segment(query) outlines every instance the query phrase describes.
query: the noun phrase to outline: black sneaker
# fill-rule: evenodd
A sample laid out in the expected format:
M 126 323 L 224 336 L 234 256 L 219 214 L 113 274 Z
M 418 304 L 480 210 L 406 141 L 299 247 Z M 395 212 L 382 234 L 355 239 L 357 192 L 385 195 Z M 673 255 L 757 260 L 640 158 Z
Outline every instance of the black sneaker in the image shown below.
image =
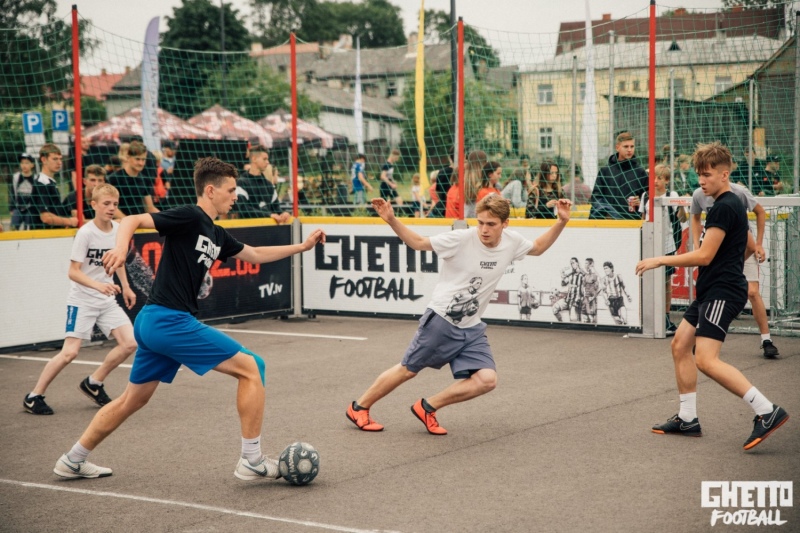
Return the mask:
M 652 432 L 660 434 L 676 434 L 693 437 L 698 437 L 702 436 L 701 427 L 697 418 L 696 418 L 689 422 L 685 422 L 676 414 L 666 422 L 652 427 Z
M 672 321 L 668 318 L 667 317 L 666 324 L 665 333 L 667 337 L 672 336 L 674 336 L 677 330 L 677 325 L 671 322 Z
M 761 348 L 763 351 L 763 356 L 768 359 L 774 359 L 779 356 L 779 352 L 777 348 L 770 339 L 762 341 Z
M 104 385 L 99 385 L 95 386 L 90 384 L 88 376 L 79 384 L 79 390 L 85 394 L 88 398 L 101 407 L 111 402 L 111 398 L 104 392 Z
M 773 411 L 765 415 L 757 415 L 754 419 L 754 428 L 752 433 L 744 445 L 744 450 L 749 450 L 760 443 L 789 419 L 789 416 L 784 409 L 773 404 Z
M 26 394 L 23 404 L 24 407 L 27 412 L 38 415 L 51 415 L 55 412 L 45 403 L 43 394 L 32 397 Z

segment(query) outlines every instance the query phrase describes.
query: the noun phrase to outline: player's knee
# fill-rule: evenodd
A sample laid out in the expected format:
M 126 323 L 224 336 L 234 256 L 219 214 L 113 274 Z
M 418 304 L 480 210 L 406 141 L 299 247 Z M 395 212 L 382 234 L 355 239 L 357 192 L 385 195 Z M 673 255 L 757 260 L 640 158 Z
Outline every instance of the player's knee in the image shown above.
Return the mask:
M 138 345 L 134 338 L 130 338 L 123 341 L 120 345 L 122 349 L 128 356 L 134 353 L 138 349 Z
M 266 365 L 263 359 L 258 355 L 248 349 L 243 347 L 241 348 L 241 352 L 251 356 L 255 364 L 257 374 L 262 386 L 265 386 L 265 373 Z
M 62 349 L 61 353 L 61 357 L 63 358 L 66 363 L 70 363 L 78 356 L 79 352 L 79 347 L 74 348 L 66 348 Z
M 492 391 L 496 388 L 497 384 L 497 376 L 496 372 L 490 371 L 477 372 L 479 373 L 474 374 L 474 377 L 477 383 L 480 388 L 482 394 L 484 394 Z
M 759 287 L 758 283 L 748 283 L 748 300 L 752 301 L 756 298 L 760 297 L 760 294 Z

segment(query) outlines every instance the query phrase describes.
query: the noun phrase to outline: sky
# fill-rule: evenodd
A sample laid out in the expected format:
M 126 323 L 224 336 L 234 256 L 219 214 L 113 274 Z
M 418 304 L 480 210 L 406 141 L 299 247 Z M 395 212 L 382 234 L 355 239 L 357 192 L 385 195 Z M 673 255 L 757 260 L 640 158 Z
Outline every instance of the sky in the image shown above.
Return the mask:
M 585 19 L 585 6 L 589 1 L 592 19 L 600 19 L 603 13 L 610 13 L 614 19 L 630 16 L 648 16 L 649 0 L 558 0 L 554 1 L 530 0 L 456 0 L 456 15 L 463 17 L 464 22 L 480 29 L 487 37 L 496 36 L 502 31 L 505 39 L 515 39 L 507 33 L 534 34 L 557 34 L 561 22 Z M 58 14 L 69 19 L 72 4 L 77 4 L 81 16 L 92 20 L 95 26 L 107 32 L 142 43 L 148 22 L 155 16 L 161 16 L 160 30 L 165 32 L 166 24 L 163 17 L 171 16 L 175 7 L 181 5 L 181 0 L 138 0 L 132 4 L 118 0 L 57 0 Z M 400 7 L 406 34 L 416 30 L 420 0 L 390 0 L 393 4 Z M 714 9 L 722 6 L 722 0 L 664 0 L 657 6 L 659 11 L 681 7 L 692 9 L 710 8 Z M 450 11 L 450 0 L 429 0 L 425 2 L 425 9 Z M 225 0 L 245 15 L 249 14 L 248 0 Z M 527 39 L 541 39 L 537 36 Z

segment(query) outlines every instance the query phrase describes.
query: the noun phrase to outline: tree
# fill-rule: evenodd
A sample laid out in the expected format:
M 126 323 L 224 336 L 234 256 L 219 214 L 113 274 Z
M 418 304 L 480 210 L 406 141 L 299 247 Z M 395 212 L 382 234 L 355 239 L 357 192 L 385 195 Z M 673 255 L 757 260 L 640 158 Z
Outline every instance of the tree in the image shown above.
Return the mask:
M 480 65 L 484 65 L 492 68 L 500 66 L 500 61 L 497 53 L 485 38 L 472 26 L 464 24 L 464 42 L 469 48 L 469 55 L 474 74 L 480 75 Z M 433 42 L 445 43 L 449 42 L 453 33 L 457 31 L 456 27 L 451 26 L 449 13 L 439 10 L 425 10 L 425 25 L 426 41 L 429 37 Z
M 310 13 L 318 4 L 317 0 L 251 0 L 250 4 L 255 18 L 253 25 L 257 40 L 265 46 L 276 46 L 287 41 L 291 32 L 300 28 Z
M 730 8 L 740 6 L 744 7 L 746 9 L 764 9 L 781 7 L 785 7 L 786 3 L 786 0 L 722 0 L 723 7 Z
M 0 99 L 3 111 L 9 112 L 26 110 L 53 100 L 60 100 L 62 94 L 72 88 L 72 57 L 71 26 L 55 14 L 57 6 L 55 0 L 0 0 L 0 52 Z M 86 53 L 96 46 L 96 41 L 86 36 L 86 29 L 91 21 L 84 20 L 79 23 L 81 54 Z
M 291 110 L 291 86 L 284 76 L 265 66 L 261 66 L 249 58 L 235 64 L 226 74 L 228 109 L 248 119 L 257 121 L 279 109 Z M 197 104 L 202 110 L 222 102 L 222 73 L 218 71 L 211 75 L 206 86 L 198 94 Z M 319 116 L 320 106 L 303 93 L 298 93 L 298 118 L 315 119 Z
M 222 50 L 220 16 L 220 7 L 207 0 L 183 0 L 181 5 L 173 10 L 173 17 L 166 17 L 168 30 L 162 34 L 161 47 L 159 55 L 159 73 L 160 79 L 159 106 L 183 118 L 187 118 L 202 110 L 196 101 L 197 93 L 205 86 L 212 73 L 221 71 L 225 72 L 239 61 L 246 60 L 249 56 L 245 53 L 236 54 L 226 52 L 246 52 L 252 39 L 237 11 L 228 3 L 224 3 L 225 45 L 226 54 L 213 54 Z

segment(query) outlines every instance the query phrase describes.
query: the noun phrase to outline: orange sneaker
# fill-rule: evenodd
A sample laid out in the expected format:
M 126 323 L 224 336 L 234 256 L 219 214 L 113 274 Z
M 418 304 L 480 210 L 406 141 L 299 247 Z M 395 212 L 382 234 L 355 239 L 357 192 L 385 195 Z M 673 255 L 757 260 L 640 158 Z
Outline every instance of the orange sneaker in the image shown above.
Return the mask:
M 434 435 L 447 435 L 447 430 L 439 426 L 436 416 L 435 411 L 433 413 L 429 413 L 422 407 L 422 399 L 420 399 L 411 406 L 412 413 L 425 425 L 428 432 Z
M 356 411 L 351 403 L 348 407 L 346 414 L 347 418 L 357 426 L 360 430 L 374 432 L 383 430 L 384 426 L 373 420 L 369 415 L 369 409 L 364 409 Z

